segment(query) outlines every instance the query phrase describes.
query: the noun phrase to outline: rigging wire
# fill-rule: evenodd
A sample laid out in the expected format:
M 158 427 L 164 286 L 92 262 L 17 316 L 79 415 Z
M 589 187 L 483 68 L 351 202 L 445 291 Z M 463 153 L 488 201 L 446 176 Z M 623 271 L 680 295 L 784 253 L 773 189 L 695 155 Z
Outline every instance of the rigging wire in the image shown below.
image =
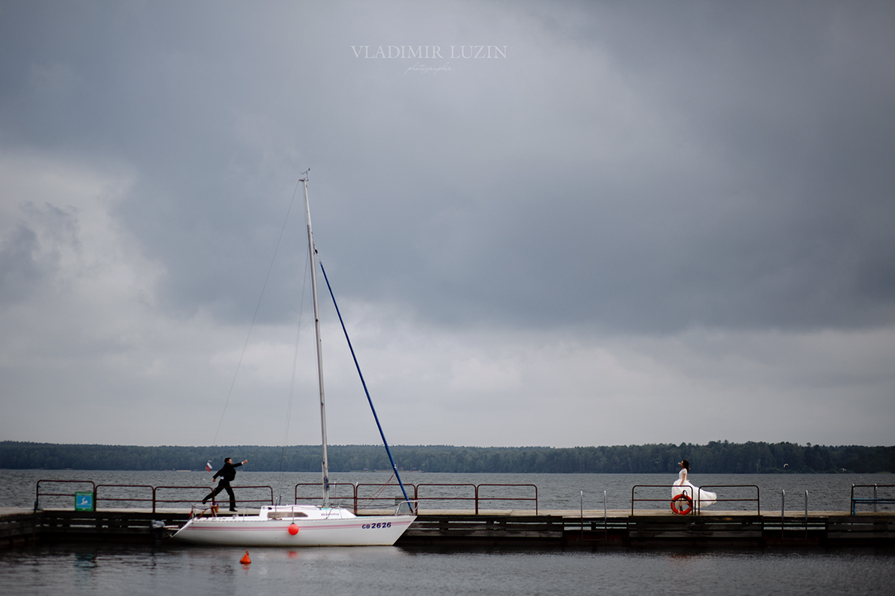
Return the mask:
M 285 477 L 285 464 L 291 418 L 291 414 L 294 398 L 294 391 L 296 376 L 298 355 L 299 351 L 299 341 L 301 333 L 302 323 L 302 318 L 304 310 L 303 306 L 307 287 L 309 260 L 304 258 L 305 266 L 299 311 L 298 316 L 298 328 L 296 332 L 292 374 L 290 384 L 288 406 L 287 410 L 280 465 L 277 491 L 281 494 Z
M 367 387 L 345 325 L 329 281 L 322 263 L 318 255 L 318 261 L 342 328 L 358 373 L 375 421 L 388 456 L 396 479 L 404 496 L 405 501 L 410 505 L 410 501 L 408 497 L 384 433 Z
M 394 472 L 387 481 L 383 484 L 380 487 L 376 492 L 362 501 L 358 500 L 357 508 L 362 509 L 368 505 L 372 504 L 375 501 L 380 499 L 379 495 L 390 485 L 392 479 L 395 478 Z
M 275 246 L 274 251 L 268 271 L 264 281 L 258 301 L 251 321 L 249 330 L 240 356 L 237 365 L 227 396 L 220 420 L 214 435 L 213 446 L 217 446 L 217 440 L 233 391 L 235 384 L 255 323 L 260 307 L 271 273 L 279 247 L 283 237 L 286 226 L 298 189 L 298 183 L 297 183 L 288 207 L 285 219 Z

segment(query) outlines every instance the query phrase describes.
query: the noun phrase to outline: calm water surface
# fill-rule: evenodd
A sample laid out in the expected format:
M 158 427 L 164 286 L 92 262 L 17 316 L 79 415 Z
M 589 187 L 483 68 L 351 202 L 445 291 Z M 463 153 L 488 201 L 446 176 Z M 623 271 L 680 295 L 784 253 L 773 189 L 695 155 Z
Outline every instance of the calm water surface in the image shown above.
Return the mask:
M 78 545 L 0 551 L 0 593 L 10 595 L 51 594 L 81 595 L 205 594 L 386 595 L 538 595 L 631 594 L 640 596 L 695 593 L 737 596 L 772 594 L 795 596 L 814 594 L 891 594 L 895 581 L 895 556 L 890 552 L 859 551 L 815 552 L 645 552 L 594 553 L 568 552 L 440 552 L 408 550 L 396 547 L 306 549 L 298 551 L 256 548 L 250 551 L 251 565 L 240 564 L 243 549 L 195 547 L 133 548 Z
M 389 547 L 286 550 L 255 548 L 250 550 L 251 565 L 240 564 L 244 549 L 167 545 L 157 548 L 77 544 L 0 550 L 0 595 L 62 594 L 71 595 L 215 594 L 412 595 L 495 595 L 674 594 L 707 594 L 720 595 L 895 594 L 895 549 L 865 550 L 780 550 L 730 551 L 692 550 L 579 552 L 443 551 Z M 405 482 L 417 484 L 537 484 L 540 510 L 585 508 L 600 511 L 605 490 L 608 509 L 630 509 L 631 487 L 636 484 L 670 484 L 676 477 L 661 475 L 406 474 Z M 807 490 L 810 510 L 848 510 L 851 484 L 894 484 L 886 475 L 701 475 L 695 472 L 690 476 L 696 485 L 747 484 L 759 486 L 763 513 L 781 510 L 781 491 L 786 490 L 786 511 L 802 511 Z M 39 478 L 91 480 L 97 484 L 122 484 L 208 486 L 210 474 L 199 472 L 116 472 L 5 470 L 0 475 L 0 507 L 32 507 Z M 281 474 L 240 471 L 234 487 L 267 484 L 290 500 L 297 482 L 319 482 L 319 474 Z M 383 483 L 390 474 L 332 474 L 335 482 Z M 41 503 L 45 506 L 72 506 L 71 498 L 59 498 L 57 503 Z M 530 508 L 525 503 L 505 503 L 494 508 Z M 468 504 L 450 503 L 453 508 L 472 507 Z M 732 491 L 718 488 L 719 497 Z

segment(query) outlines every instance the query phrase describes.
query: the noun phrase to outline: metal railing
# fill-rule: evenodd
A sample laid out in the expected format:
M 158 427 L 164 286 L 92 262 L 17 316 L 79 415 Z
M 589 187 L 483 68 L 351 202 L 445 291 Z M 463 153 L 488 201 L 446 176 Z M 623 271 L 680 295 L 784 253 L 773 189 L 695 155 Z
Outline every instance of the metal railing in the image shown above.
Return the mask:
M 351 483 L 346 483 L 332 482 L 329 484 L 330 490 L 330 499 L 344 506 L 346 501 L 350 502 L 350 507 L 356 515 L 359 509 L 357 484 Z M 300 502 L 314 504 L 323 502 L 323 497 L 321 493 L 322 485 L 318 482 L 310 483 L 299 483 L 294 486 L 294 503 Z M 299 486 L 308 489 L 299 496 Z M 350 487 L 350 492 L 346 495 L 343 491 L 345 487 Z
M 476 486 L 476 504 L 475 509 L 477 514 L 479 511 L 479 503 L 486 501 L 514 501 L 533 502 L 536 516 L 538 513 L 538 487 L 533 484 L 502 484 L 489 483 L 485 484 L 480 484 Z M 483 497 L 480 493 L 482 487 L 495 488 L 532 488 L 534 491 L 534 497 L 507 497 L 503 496 L 489 497 Z
M 94 504 L 97 509 L 101 501 L 108 501 L 118 503 L 151 503 L 153 513 L 155 513 L 155 487 L 148 485 L 135 485 L 113 484 L 101 484 L 94 487 Z M 100 496 L 100 489 L 142 489 L 149 489 L 150 493 L 149 498 L 141 498 L 114 496 Z
M 694 515 L 699 515 L 702 509 L 699 505 L 700 494 L 707 489 L 755 489 L 755 497 L 725 498 L 717 497 L 713 503 L 750 503 L 755 502 L 756 514 L 760 515 L 760 491 L 758 485 L 703 485 L 696 490 L 696 495 L 692 495 L 693 490 L 688 487 L 682 488 L 694 505 L 687 514 Z M 638 498 L 636 494 L 637 489 L 663 489 L 667 490 L 683 487 L 672 485 L 633 485 L 631 493 L 631 515 L 635 515 L 635 503 L 661 503 L 673 505 L 671 498 L 667 496 L 659 498 Z
M 853 485 L 850 492 L 850 509 L 851 515 L 857 515 L 856 506 L 860 504 L 868 504 L 873 506 L 873 513 L 877 512 L 877 506 L 881 504 L 890 505 L 895 503 L 895 491 L 887 491 L 887 497 L 881 498 L 878 495 L 878 488 L 889 489 L 895 488 L 895 485 L 888 484 L 884 485 L 877 484 L 871 485 Z M 869 489 L 873 489 L 872 497 L 855 497 L 855 489 Z
M 119 504 L 151 504 L 152 513 L 156 513 L 159 504 L 181 504 L 194 502 L 210 491 L 209 486 L 159 486 L 128 484 L 104 484 L 96 485 L 93 481 L 85 480 L 64 480 L 42 479 L 37 481 L 34 511 L 39 510 L 41 498 L 75 497 L 78 492 L 51 492 L 46 490 L 46 485 L 59 484 L 79 484 L 85 487 L 89 486 L 93 497 L 93 508 L 97 509 L 100 502 L 109 502 Z M 241 485 L 234 488 L 234 492 L 237 496 L 236 502 L 240 504 L 273 504 L 273 488 L 266 485 L 245 486 Z M 159 492 L 164 490 L 185 491 L 193 491 L 192 498 L 160 498 Z M 253 490 L 257 493 L 266 490 L 269 496 L 261 498 L 246 498 L 246 490 Z M 129 489 L 144 489 L 149 491 L 149 496 L 134 496 L 127 493 Z
M 415 498 L 419 503 L 426 502 L 436 502 L 441 503 L 458 501 L 465 502 L 473 502 L 476 514 L 478 510 L 477 488 L 475 484 L 470 484 L 460 483 L 456 484 L 444 483 L 424 483 L 416 486 L 415 494 Z M 461 489 L 460 496 L 451 496 L 444 490 L 431 490 L 434 489 L 448 489 L 446 488 Z M 462 491 L 471 490 L 471 496 L 463 496 Z M 428 496 L 422 496 L 428 492 Z
M 162 499 L 158 497 L 158 492 L 162 490 L 199 490 L 205 493 L 211 492 L 212 489 L 207 486 L 159 486 L 154 488 L 153 495 L 153 512 L 156 511 L 157 504 L 175 504 L 194 503 L 198 498 L 186 499 Z M 251 490 L 258 492 L 262 492 L 266 489 L 268 493 L 268 497 L 251 499 L 236 497 L 235 502 L 242 505 L 249 504 L 257 504 L 274 505 L 273 491 L 272 487 L 267 485 L 250 485 L 248 486 L 240 485 L 232 487 L 236 495 L 244 494 L 244 491 Z M 229 495 L 224 491 L 216 496 L 213 502 L 229 502 Z
M 493 502 L 514 502 L 519 501 L 533 503 L 536 515 L 538 511 L 538 487 L 533 484 L 508 484 L 486 483 L 481 484 L 451 483 L 426 483 L 418 485 L 408 484 L 404 485 L 410 499 L 418 508 L 421 503 L 450 502 L 460 501 L 472 504 L 477 515 L 481 504 Z M 365 483 L 331 483 L 330 487 L 334 490 L 330 497 L 334 501 L 351 501 L 351 507 L 356 515 L 366 505 L 385 501 L 392 504 L 403 500 L 403 496 L 392 492 L 383 495 L 383 489 L 391 488 L 398 489 L 399 485 L 389 483 L 385 484 Z M 312 487 L 317 490 L 321 488 L 319 483 L 301 483 L 295 485 L 294 498 L 297 503 L 300 499 L 311 503 L 322 502 L 322 495 L 306 496 L 299 496 L 299 487 Z M 495 495 L 489 491 L 498 488 L 516 489 L 521 488 L 533 489 L 533 496 Z M 339 494 L 339 490 L 350 486 L 351 495 Z M 457 496 L 456 489 L 468 491 L 466 495 Z M 365 494 L 367 489 L 379 489 L 371 495 Z M 450 492 L 437 489 L 451 489 Z
M 579 516 L 577 519 L 573 517 L 563 517 L 563 523 L 565 531 L 578 531 L 580 536 L 580 540 L 584 541 L 585 536 L 585 532 L 592 532 L 602 531 L 604 540 L 608 540 L 610 530 L 627 532 L 628 526 L 628 522 L 627 518 L 609 518 L 607 505 L 608 491 L 602 490 L 602 501 L 603 511 L 602 520 L 598 517 L 585 517 L 584 500 L 584 492 L 582 489 L 579 493 Z
M 90 492 L 95 493 L 96 484 L 92 481 L 86 480 L 64 480 L 42 479 L 37 481 L 36 486 L 36 492 L 34 506 L 36 512 L 40 507 L 40 501 L 41 497 L 75 497 L 78 491 L 67 493 L 41 492 L 41 484 L 78 484 L 90 486 Z
M 390 505 L 394 503 L 399 503 L 404 501 L 404 495 L 400 492 L 398 484 L 391 484 L 361 483 L 355 485 L 355 507 L 354 511 L 356 515 L 359 509 L 363 509 L 368 505 L 384 501 Z M 417 505 L 415 499 L 417 488 L 415 484 L 405 484 L 404 486 L 412 503 L 411 503 L 414 513 L 417 509 Z M 397 490 L 384 495 L 386 488 L 392 488 Z M 366 494 L 366 490 L 372 490 L 377 489 L 371 494 Z
M 42 479 L 37 481 L 34 504 L 35 512 L 48 502 L 92 493 L 92 506 L 94 511 L 102 504 L 122 505 L 128 507 L 150 505 L 155 514 L 160 506 L 193 503 L 209 492 L 209 486 L 156 486 L 133 484 L 96 484 L 90 480 L 68 480 Z M 470 503 L 478 515 L 483 505 L 496 502 L 513 503 L 532 503 L 535 515 L 539 515 L 539 492 L 536 484 L 458 483 L 426 483 L 417 485 L 404 484 L 415 513 L 421 503 L 437 510 L 437 504 Z M 357 514 L 363 509 L 373 509 L 368 505 L 386 502 L 397 505 L 405 500 L 396 483 L 331 483 L 332 499 L 343 503 Z M 874 513 L 879 505 L 895 505 L 895 484 L 851 485 L 851 513 L 855 516 L 857 505 L 872 505 Z M 786 513 L 786 492 L 781 490 L 780 517 L 770 516 L 764 522 L 765 529 L 782 530 L 803 529 L 807 540 L 809 530 L 820 528 L 809 517 L 808 490 L 804 495 L 804 518 Z M 754 503 L 756 515 L 761 515 L 759 486 L 750 484 L 736 485 L 703 485 L 701 489 L 720 492 L 714 503 Z M 663 485 L 634 485 L 631 490 L 631 513 L 633 517 L 639 504 L 661 503 L 663 508 L 671 504 L 670 489 L 681 487 Z M 269 485 L 233 486 L 240 505 L 274 505 L 274 489 Z M 295 503 L 322 501 L 318 483 L 298 483 L 294 487 Z M 580 521 L 582 532 L 587 524 L 593 531 L 600 523 L 584 518 L 584 494 L 580 491 Z M 701 515 L 697 496 L 688 488 L 691 508 L 688 515 Z M 610 526 L 607 516 L 606 490 L 603 496 L 603 530 Z M 299 495 L 300 487 L 313 488 L 316 496 Z M 218 502 L 229 500 L 226 494 L 222 500 L 218 494 Z
M 779 516 L 773 515 L 768 515 L 763 518 L 762 529 L 768 534 L 776 534 L 779 529 L 781 540 L 795 538 L 797 532 L 803 532 L 804 541 L 808 541 L 811 533 L 817 533 L 826 531 L 827 523 L 825 518 L 809 517 L 809 491 L 804 489 L 804 510 L 803 517 L 791 509 L 787 515 L 786 500 L 786 490 L 781 488 L 780 493 L 781 500 Z

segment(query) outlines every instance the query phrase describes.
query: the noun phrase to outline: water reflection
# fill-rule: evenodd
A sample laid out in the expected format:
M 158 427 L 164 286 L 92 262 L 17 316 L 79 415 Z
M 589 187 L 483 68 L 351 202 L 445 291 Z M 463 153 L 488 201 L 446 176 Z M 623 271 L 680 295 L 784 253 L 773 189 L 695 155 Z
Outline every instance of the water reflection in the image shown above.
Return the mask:
M 245 549 L 193 547 L 151 549 L 97 545 L 75 546 L 41 547 L 0 551 L 0 593 L 5 595 L 63 593 L 67 595 L 158 594 L 177 593 L 202 594 L 362 594 L 370 596 L 405 594 L 457 595 L 478 594 L 524 596 L 538 594 L 635 594 L 642 595 L 705 592 L 729 595 L 782 594 L 796 596 L 817 593 L 885 594 L 895 582 L 895 551 L 768 551 L 720 552 L 681 550 L 662 552 L 439 552 L 422 549 L 407 550 L 396 547 L 283 549 L 250 549 L 251 565 L 239 563 Z

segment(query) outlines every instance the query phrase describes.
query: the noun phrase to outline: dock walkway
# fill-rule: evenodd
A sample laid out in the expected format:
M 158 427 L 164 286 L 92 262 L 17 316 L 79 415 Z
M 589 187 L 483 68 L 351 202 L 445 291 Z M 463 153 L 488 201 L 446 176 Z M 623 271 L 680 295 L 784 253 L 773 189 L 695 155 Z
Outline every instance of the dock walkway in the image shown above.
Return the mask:
M 859 513 L 855 515 L 842 511 L 794 512 L 761 515 L 739 511 L 714 511 L 710 514 L 676 515 L 658 510 L 631 511 L 627 510 L 567 510 L 547 511 L 519 510 L 428 510 L 420 515 L 398 542 L 398 546 L 448 547 L 452 548 L 481 547 L 566 548 L 718 547 L 818 546 L 823 547 L 858 546 L 895 547 L 895 513 Z M 130 508 L 77 511 L 58 509 L 33 510 L 22 508 L 0 508 L 0 548 L 42 543 L 83 541 L 148 544 L 165 544 L 172 529 L 189 520 L 190 509 L 178 508 L 155 510 Z

